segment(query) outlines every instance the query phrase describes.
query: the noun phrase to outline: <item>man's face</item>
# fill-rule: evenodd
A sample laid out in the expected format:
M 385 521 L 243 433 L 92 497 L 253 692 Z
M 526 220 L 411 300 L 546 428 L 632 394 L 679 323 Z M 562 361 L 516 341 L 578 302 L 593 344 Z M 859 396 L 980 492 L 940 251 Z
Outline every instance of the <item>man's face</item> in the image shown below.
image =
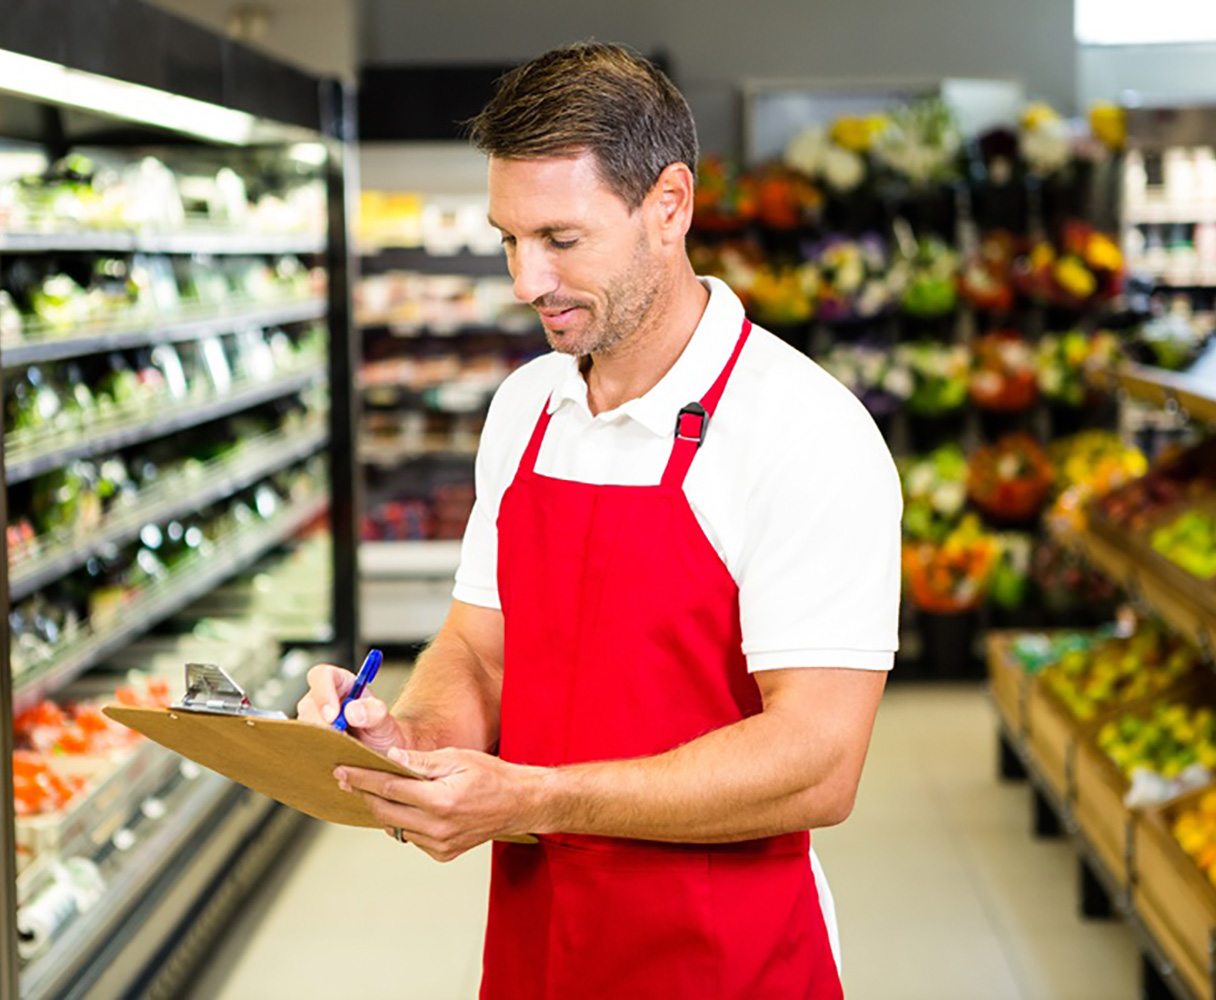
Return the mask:
M 646 205 L 634 212 L 599 179 L 591 153 L 573 157 L 528 160 L 491 158 L 489 169 L 489 218 L 502 235 L 516 297 L 531 304 L 540 315 L 550 347 L 557 351 L 578 356 L 606 353 L 639 330 L 655 302 L 663 281 L 662 269 L 646 229 Z

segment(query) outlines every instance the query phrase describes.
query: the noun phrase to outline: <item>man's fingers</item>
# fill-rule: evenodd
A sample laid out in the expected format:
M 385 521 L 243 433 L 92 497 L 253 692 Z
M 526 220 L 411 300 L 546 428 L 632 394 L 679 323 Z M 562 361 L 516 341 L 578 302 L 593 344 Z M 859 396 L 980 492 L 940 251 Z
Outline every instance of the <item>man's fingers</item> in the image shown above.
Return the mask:
M 336 768 L 334 776 L 344 790 L 368 793 L 381 799 L 413 807 L 432 807 L 434 796 L 427 794 L 427 782 L 392 774 L 387 772 L 348 766 Z
M 297 706 L 297 716 L 303 721 L 319 725 L 330 725 L 337 716 L 341 699 L 352 687 L 355 679 L 353 674 L 346 670 L 329 664 L 318 664 L 309 669 L 308 675 L 309 691 L 300 701 Z

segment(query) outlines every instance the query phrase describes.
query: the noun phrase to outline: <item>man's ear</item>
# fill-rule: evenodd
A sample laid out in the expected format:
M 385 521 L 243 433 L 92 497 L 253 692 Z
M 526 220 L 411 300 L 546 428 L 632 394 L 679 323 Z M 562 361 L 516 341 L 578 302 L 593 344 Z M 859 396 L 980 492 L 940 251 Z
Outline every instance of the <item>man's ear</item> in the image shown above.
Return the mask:
M 695 178 L 687 165 L 681 162 L 675 162 L 664 168 L 648 195 L 645 202 L 651 222 L 661 242 L 666 245 L 682 245 L 692 221 L 694 198 Z

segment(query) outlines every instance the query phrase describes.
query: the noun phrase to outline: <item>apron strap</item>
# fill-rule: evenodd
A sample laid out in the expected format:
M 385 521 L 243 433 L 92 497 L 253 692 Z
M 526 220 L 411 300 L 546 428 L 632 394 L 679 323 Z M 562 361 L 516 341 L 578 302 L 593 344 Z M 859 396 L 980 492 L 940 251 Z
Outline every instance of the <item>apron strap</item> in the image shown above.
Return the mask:
M 681 488 L 695 456 L 705 438 L 710 421 L 752 328 L 751 322 L 745 316 L 740 335 L 730 358 L 714 383 L 700 401 L 688 404 L 678 414 L 672 451 L 661 481 L 663 486 Z
M 551 397 L 547 397 L 526 448 L 521 458 L 517 472 L 517 476 L 521 474 L 530 474 L 534 472 L 540 448 L 551 418 L 550 405 Z

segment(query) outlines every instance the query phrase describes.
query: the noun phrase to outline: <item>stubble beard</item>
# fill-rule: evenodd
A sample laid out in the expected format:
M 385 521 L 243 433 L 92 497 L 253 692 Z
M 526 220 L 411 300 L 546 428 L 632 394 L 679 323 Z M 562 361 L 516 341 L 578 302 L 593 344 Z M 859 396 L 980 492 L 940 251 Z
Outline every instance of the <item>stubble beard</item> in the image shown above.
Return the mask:
M 590 321 L 580 337 L 568 341 L 545 330 L 546 338 L 554 351 L 573 355 L 581 359 L 594 355 L 609 354 L 638 331 L 659 297 L 662 286 L 662 270 L 654 256 L 649 253 L 644 234 L 640 235 L 629 265 L 606 284 L 602 298 L 604 305 L 602 315 L 597 314 L 592 307 L 586 307 Z

